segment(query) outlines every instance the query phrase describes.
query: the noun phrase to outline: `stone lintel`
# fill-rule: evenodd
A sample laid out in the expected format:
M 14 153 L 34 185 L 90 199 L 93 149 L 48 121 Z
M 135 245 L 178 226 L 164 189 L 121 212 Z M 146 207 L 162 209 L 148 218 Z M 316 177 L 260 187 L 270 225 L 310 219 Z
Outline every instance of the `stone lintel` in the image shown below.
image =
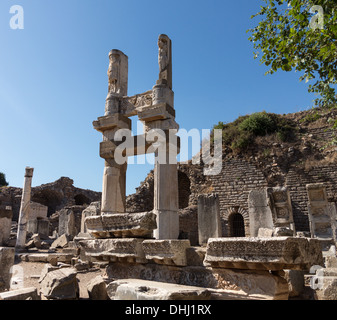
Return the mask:
M 98 131 L 103 133 L 105 131 L 115 129 L 115 128 L 120 129 L 131 129 L 131 120 L 123 115 L 119 114 L 116 113 L 116 114 L 100 117 L 95 121 L 93 123 L 93 127 Z
M 85 218 L 85 223 L 87 228 L 87 232 L 93 236 L 98 239 L 111 238 L 152 238 L 152 234 L 153 230 L 157 228 L 156 220 L 156 216 L 151 212 L 146 212 L 144 213 L 134 213 L 108 214 L 97 216 L 93 216 Z
M 299 270 L 308 270 L 314 265 L 323 265 L 323 258 L 320 243 L 315 239 L 287 237 L 279 237 L 275 238 L 217 238 L 209 239 L 206 252 L 205 265 L 217 268 L 260 270 L 270 270 L 274 271 L 286 269 Z
M 142 245 L 147 259 L 159 264 L 177 266 L 187 266 L 187 261 L 186 250 L 191 246 L 189 240 L 145 240 Z
M 93 258 L 93 259 L 101 261 L 117 262 L 124 263 L 140 263 L 142 264 L 147 263 L 144 252 L 142 248 L 142 243 L 143 239 L 136 239 L 134 238 L 130 239 L 127 238 L 123 239 L 107 239 L 85 240 L 79 241 L 80 246 L 82 247 L 87 257 Z
M 170 118 L 175 118 L 175 110 L 169 104 L 165 103 L 160 103 L 158 104 L 140 108 L 138 110 L 138 116 L 141 121 L 149 122 L 157 120 L 164 120 Z

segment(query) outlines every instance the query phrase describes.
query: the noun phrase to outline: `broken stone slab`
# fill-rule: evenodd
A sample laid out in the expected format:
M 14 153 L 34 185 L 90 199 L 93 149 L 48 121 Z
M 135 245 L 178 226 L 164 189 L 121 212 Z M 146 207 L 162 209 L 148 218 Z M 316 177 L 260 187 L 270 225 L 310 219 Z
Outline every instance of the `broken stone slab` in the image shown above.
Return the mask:
M 108 294 L 107 293 L 107 287 L 105 282 L 102 276 L 97 276 L 88 283 L 87 288 L 88 294 L 90 299 L 93 300 L 108 300 L 109 298 Z
M 140 264 L 134 265 L 131 269 L 127 264 L 114 263 L 108 265 L 106 269 L 106 277 L 112 281 L 127 279 L 138 279 L 161 282 L 206 288 L 212 292 L 212 299 L 231 300 L 287 300 L 289 294 L 288 283 L 281 275 L 264 270 L 249 270 L 227 269 L 199 267 L 177 267 L 154 264 Z
M 85 219 L 86 229 L 87 227 L 87 232 L 96 238 L 100 239 L 109 238 L 152 238 L 153 230 L 157 228 L 156 219 L 156 215 L 152 212 L 146 212 L 144 213 L 136 213 L 114 214 L 110 214 L 98 216 L 90 216 Z
M 270 200 L 269 204 L 273 214 L 273 221 L 275 228 L 280 227 L 280 228 L 284 227 L 289 229 L 292 233 L 283 236 L 295 236 L 295 226 L 293 217 L 293 213 L 291 200 L 289 188 L 285 187 L 275 187 L 273 188 L 267 188 L 267 192 L 269 196 L 269 200 Z M 280 236 L 282 235 L 277 235 Z
M 133 239 L 107 239 L 85 240 L 79 241 L 80 246 L 85 252 L 86 257 L 93 258 L 98 260 L 102 260 L 114 262 L 142 263 L 147 263 L 143 249 L 142 245 L 143 239 L 131 238 Z
M 135 279 L 127 279 L 125 280 L 118 280 L 111 283 L 107 286 L 108 297 L 112 300 L 209 300 L 212 294 L 207 289 L 198 287 L 187 286 L 175 284 Z
M 26 249 L 33 248 L 35 247 L 39 249 L 42 249 L 42 244 L 39 234 L 33 234 L 30 239 L 26 244 L 26 246 L 25 244 Z
M 316 275 L 313 280 L 314 280 L 314 284 L 310 284 L 316 289 L 316 293 L 318 298 L 318 300 L 337 300 L 337 269 L 335 268 L 323 268 L 316 271 Z
M 74 300 L 79 298 L 79 288 L 78 281 L 76 277 L 77 273 L 75 269 L 71 268 L 63 268 L 51 271 L 46 274 L 40 283 L 40 290 L 43 295 L 48 299 L 57 300 Z
M 145 240 L 142 244 L 143 249 L 145 253 L 146 259 L 151 260 L 158 264 L 170 265 L 175 266 L 187 266 L 187 259 L 186 250 L 191 247 L 189 240 Z
M 37 292 L 37 288 L 33 287 L 29 287 L 31 288 L 25 288 L 14 290 L 9 291 L 1 293 L 0 294 L 0 300 L 8 300 L 6 301 L 14 300 L 18 301 L 23 300 L 41 300 L 41 299 Z
M 22 261 L 31 262 L 37 262 L 50 263 L 54 260 L 58 261 L 56 262 L 70 263 L 73 256 L 72 254 L 62 253 L 33 253 L 29 254 L 20 254 L 20 257 Z
M 60 248 L 64 248 L 68 245 L 69 241 L 69 239 L 68 235 L 64 234 L 63 234 L 55 240 L 52 244 L 50 248 L 52 249 L 55 248 L 53 249 Z
M 85 218 L 91 216 L 99 216 L 101 211 L 101 202 L 92 202 L 87 208 L 82 211 L 81 226 L 81 234 L 87 234 L 87 231 L 85 223 Z M 78 234 L 77 236 L 79 236 Z
M 309 270 L 312 265 L 323 265 L 323 257 L 319 241 L 315 239 L 284 237 L 277 237 L 275 238 L 223 238 L 209 239 L 206 252 L 205 263 L 206 266 L 234 269 L 267 270 L 275 271 L 284 269 L 297 270 Z
M 0 248 L 0 292 L 3 291 L 8 290 L 10 289 L 11 273 L 11 268 L 12 268 L 14 264 L 15 254 L 15 248 L 1 247 Z

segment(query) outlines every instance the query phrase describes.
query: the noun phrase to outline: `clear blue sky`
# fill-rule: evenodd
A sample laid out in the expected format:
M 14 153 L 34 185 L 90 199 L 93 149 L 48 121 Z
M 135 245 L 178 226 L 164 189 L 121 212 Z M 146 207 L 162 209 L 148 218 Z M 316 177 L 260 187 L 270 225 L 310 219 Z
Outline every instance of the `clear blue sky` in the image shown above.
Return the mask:
M 183 129 L 208 129 L 220 121 L 231 122 L 239 116 L 264 110 L 276 113 L 290 113 L 306 109 L 312 105 L 313 96 L 307 93 L 307 85 L 298 81 L 299 75 L 294 73 L 278 73 L 271 76 L 264 76 L 266 68 L 253 58 L 253 48 L 245 31 L 257 23 L 249 17 L 259 11 L 262 0 L 238 0 L 234 1 L 214 0 L 205 1 L 191 0 L 119 0 L 0 0 L 0 7 L 0 172 L 4 172 L 11 186 L 22 187 L 25 167 L 34 167 L 33 187 L 54 181 L 63 176 L 72 178 L 76 187 L 101 191 L 104 162 L 99 156 L 99 145 L 102 136 L 92 128 L 92 122 L 104 114 L 104 108 L 108 85 L 107 79 L 108 53 L 111 49 L 119 49 L 129 56 L 129 95 L 144 92 L 152 88 L 158 78 L 157 39 L 159 34 L 165 33 L 173 40 L 173 83 L 177 121 Z M 133 193 L 152 167 L 151 165 L 130 165 L 127 174 L 127 194 Z M 21 5 L 24 10 L 24 30 L 12 30 L 8 24 L 12 16 L 9 12 L 11 5 Z

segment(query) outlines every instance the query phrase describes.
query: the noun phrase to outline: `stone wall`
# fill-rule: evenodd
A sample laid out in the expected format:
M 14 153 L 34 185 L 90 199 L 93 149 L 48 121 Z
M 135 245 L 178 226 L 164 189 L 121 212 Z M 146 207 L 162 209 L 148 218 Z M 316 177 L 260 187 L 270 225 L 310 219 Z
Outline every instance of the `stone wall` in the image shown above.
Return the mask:
M 253 148 L 250 154 L 244 154 L 238 155 L 227 151 L 231 148 L 225 147 L 223 159 L 223 167 L 220 174 L 213 176 L 205 176 L 203 173 L 204 165 L 194 165 L 190 162 L 178 164 L 179 184 L 179 208 L 188 210 L 180 210 L 180 233 L 182 237 L 191 237 L 195 232 L 197 221 L 196 208 L 188 211 L 189 207 L 197 205 L 197 199 L 200 194 L 209 194 L 214 193 L 219 195 L 222 230 L 222 236 L 228 237 L 233 235 L 232 217 L 242 216 L 245 236 L 250 236 L 250 226 L 248 208 L 248 196 L 250 191 L 270 187 L 288 187 L 290 194 L 296 231 L 309 231 L 307 184 L 318 183 L 324 183 L 327 189 L 328 201 L 337 203 L 337 146 L 326 147 L 327 142 L 331 140 L 335 133 L 331 128 L 330 119 L 335 119 L 337 111 L 329 111 L 321 116 L 320 120 L 309 124 L 302 120 L 312 111 L 305 111 L 285 116 L 298 122 L 298 132 L 294 141 L 284 143 L 267 137 L 264 141 L 260 140 Z M 148 178 L 139 187 L 136 194 L 128 197 L 127 207 L 133 212 L 153 210 L 153 174 L 149 174 Z
M 294 220 L 296 228 L 296 231 L 309 231 L 308 204 L 309 199 L 307 194 L 306 185 L 314 183 L 324 183 L 327 190 L 328 202 L 337 202 L 337 164 L 335 165 L 325 166 L 312 168 L 308 171 L 294 167 L 290 169 L 286 177 L 286 183 L 289 187 L 293 208 Z
M 48 217 L 57 211 L 67 206 L 80 205 L 88 205 L 92 202 L 99 201 L 101 200 L 101 193 L 90 190 L 82 189 L 78 188 L 73 185 L 74 181 L 72 179 L 65 177 L 61 177 L 57 181 L 32 188 L 31 201 L 41 204 L 48 207 Z M 22 189 L 13 187 L 2 187 L 0 190 L 0 205 L 11 206 L 13 210 L 13 220 L 17 221 L 19 214 L 21 201 Z

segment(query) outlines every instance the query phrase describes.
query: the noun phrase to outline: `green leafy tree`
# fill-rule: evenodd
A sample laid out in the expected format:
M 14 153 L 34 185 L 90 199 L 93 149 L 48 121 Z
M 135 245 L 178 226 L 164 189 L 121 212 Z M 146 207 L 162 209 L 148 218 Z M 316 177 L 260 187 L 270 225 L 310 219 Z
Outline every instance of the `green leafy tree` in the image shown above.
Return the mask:
M 4 186 L 8 186 L 8 182 L 6 181 L 5 174 L 1 172 L 0 173 L 0 187 Z
M 335 106 L 337 102 L 335 88 L 337 81 L 337 0 L 263 0 L 260 12 L 251 17 L 260 20 L 255 28 L 248 30 L 251 34 L 249 39 L 253 44 L 257 52 L 254 52 L 255 58 L 260 58 L 260 62 L 271 68 L 266 73 L 272 74 L 280 69 L 284 71 L 297 71 L 301 73 L 300 80 L 310 81 L 308 91 L 317 94 L 318 98 L 314 100 L 316 106 L 328 107 Z

